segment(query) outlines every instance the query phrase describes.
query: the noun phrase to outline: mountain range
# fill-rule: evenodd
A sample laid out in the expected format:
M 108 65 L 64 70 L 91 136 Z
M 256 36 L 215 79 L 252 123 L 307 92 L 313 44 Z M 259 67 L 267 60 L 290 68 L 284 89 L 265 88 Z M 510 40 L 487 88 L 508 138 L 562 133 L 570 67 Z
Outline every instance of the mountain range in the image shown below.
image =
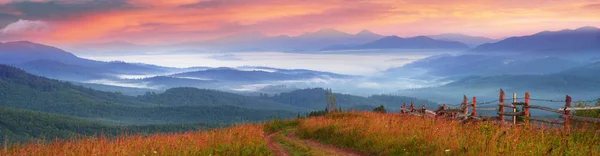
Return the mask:
M 205 41 L 184 43 L 172 45 L 172 47 L 180 47 L 199 48 L 211 51 L 226 51 L 230 52 L 249 51 L 280 51 L 293 52 L 312 51 L 321 49 L 331 45 L 346 44 L 350 45 L 367 43 L 368 42 L 382 38 L 384 36 L 365 30 L 355 34 L 350 34 L 329 28 L 327 29 L 322 29 L 315 32 L 310 32 L 297 36 L 288 36 L 284 35 L 276 36 L 267 36 L 258 32 L 251 32 L 231 35 Z
M 328 81 L 338 79 L 355 79 L 361 77 L 316 71 L 296 69 L 283 69 L 263 67 L 214 68 L 206 67 L 174 68 L 138 63 L 130 63 L 117 61 L 107 62 L 98 61 L 81 58 L 63 50 L 54 47 L 26 41 L 0 43 L 0 63 L 13 65 L 33 74 L 52 78 L 80 83 L 93 83 L 105 85 L 87 85 L 108 91 L 117 91 L 128 90 L 139 95 L 144 89 L 139 90 L 105 86 L 110 85 L 150 89 L 160 92 L 175 87 L 188 87 L 207 88 L 231 91 L 247 91 L 246 87 L 253 87 L 252 92 L 263 91 L 270 93 L 274 93 L 301 88 L 310 87 L 310 85 L 295 85 L 304 81 L 319 80 Z M 452 81 L 471 76 L 496 76 L 505 74 L 518 75 L 537 75 L 552 74 L 586 64 L 600 56 L 595 49 L 598 44 L 598 29 L 591 27 L 583 27 L 575 30 L 550 31 L 542 32 L 528 36 L 512 37 L 493 43 L 484 44 L 470 50 L 463 54 L 434 56 L 412 62 L 403 66 L 388 69 L 383 73 L 390 79 L 399 74 L 409 75 L 413 78 L 426 80 L 431 78 Z M 365 49 L 374 48 L 451 48 L 465 49 L 466 45 L 458 42 L 438 40 L 423 36 L 408 38 L 391 36 L 382 38 L 372 42 L 352 46 L 351 48 Z M 367 38 L 374 38 L 380 36 L 367 31 L 363 31 L 357 34 L 349 34 L 331 29 L 327 29 L 316 32 L 290 38 L 306 39 L 315 38 L 325 38 L 333 40 L 350 37 Z M 580 59 L 573 59 L 564 53 L 556 55 L 550 55 L 552 51 L 558 51 L 578 47 L 572 51 L 589 52 Z M 218 42 L 254 42 L 254 37 L 261 34 L 246 34 L 248 35 L 228 38 L 223 38 Z M 556 50 L 543 51 L 526 51 L 528 45 L 540 49 L 551 49 L 558 46 Z M 511 43 L 519 41 L 522 49 L 514 49 L 516 44 Z M 512 48 L 513 52 L 502 52 L 498 54 L 490 54 Z M 565 41 L 561 36 L 578 42 Z M 267 89 L 276 89 L 272 92 Z M 542 41 L 546 44 L 538 43 Z
M 488 43 L 493 43 L 501 40 L 499 39 L 493 39 L 485 37 L 477 36 L 471 36 L 462 34 L 454 33 L 444 33 L 446 34 L 430 35 L 426 36 L 437 40 L 454 41 L 461 42 L 466 44 L 471 47 L 476 47 L 483 44 Z
M 541 57 L 529 57 L 510 55 L 499 56 L 475 54 L 461 54 L 457 55 L 444 54 L 427 57 L 423 59 L 412 62 L 400 67 L 391 68 L 384 72 L 393 75 L 394 73 L 410 71 L 427 71 L 423 74 L 434 76 L 442 76 L 446 77 L 457 76 L 487 76 L 511 74 L 512 75 L 536 75 L 557 73 L 565 70 L 585 64 L 585 61 L 576 61 L 553 56 Z
M 352 34 L 329 28 L 294 36 L 281 35 L 277 36 L 268 36 L 258 32 L 249 32 L 229 35 L 210 40 L 181 43 L 166 45 L 150 46 L 121 41 L 117 41 L 73 46 L 75 48 L 68 48 L 80 53 L 99 55 L 106 55 L 144 54 L 162 51 L 173 53 L 225 52 L 266 51 L 301 52 L 312 52 L 324 50 L 381 49 L 441 49 L 464 50 L 471 48 L 470 52 L 484 52 L 488 53 L 495 52 L 542 52 L 547 53 L 573 52 L 592 52 L 598 49 L 598 28 L 592 27 L 582 27 L 574 30 L 546 31 L 530 35 L 512 37 L 497 39 L 453 33 L 449 33 L 434 35 L 409 37 L 385 36 L 365 30 Z
M 558 31 L 544 31 L 532 35 L 515 37 L 510 37 L 494 43 L 487 43 L 479 46 L 469 51 L 482 53 L 497 52 L 521 52 L 540 53 L 547 54 L 551 53 L 556 54 L 581 54 L 585 52 L 597 53 L 600 49 L 600 29 L 593 27 L 582 27 L 577 29 L 571 30 L 567 29 Z
M 424 36 L 420 36 L 408 38 L 403 38 L 396 36 L 390 36 L 371 42 L 353 46 L 335 46 L 322 49 L 323 51 L 336 50 L 350 50 L 373 49 L 454 49 L 456 50 L 467 49 L 470 47 L 465 44 L 460 42 L 452 41 L 437 40 Z

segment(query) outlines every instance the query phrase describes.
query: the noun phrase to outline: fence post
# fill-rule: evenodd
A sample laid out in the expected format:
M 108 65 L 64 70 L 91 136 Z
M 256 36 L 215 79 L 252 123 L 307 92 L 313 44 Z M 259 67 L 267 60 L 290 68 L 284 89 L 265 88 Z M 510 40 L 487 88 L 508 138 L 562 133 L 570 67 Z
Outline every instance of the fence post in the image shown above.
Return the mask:
M 445 111 L 447 108 L 446 104 L 443 104 L 442 109 L 442 111 Z M 445 112 L 443 112 L 440 114 L 446 116 L 447 113 Z
M 500 95 L 499 100 L 500 104 L 504 104 L 504 99 L 505 95 L 503 90 L 501 88 L 500 91 Z M 503 122 L 504 124 L 505 119 L 504 115 L 500 114 L 499 113 L 499 118 L 502 124 Z M 502 113 L 504 112 L 504 106 L 500 105 L 499 104 L 499 109 L 498 111 Z
M 571 106 L 572 99 L 571 98 L 569 95 L 566 95 L 566 100 L 564 114 L 565 112 L 564 117 L 564 123 L 565 129 L 566 127 L 569 133 L 570 131 L 570 118 L 569 118 L 571 114 L 571 111 L 570 110 L 566 110 L 567 108 Z
M 410 111 L 411 113 L 414 112 L 414 105 L 412 101 L 411 100 L 410 107 Z
M 426 108 L 426 104 L 423 104 L 422 109 L 422 113 L 425 113 Z
M 404 114 L 406 113 L 405 108 L 406 110 L 406 102 L 404 102 L 401 110 L 401 113 Z
M 526 125 L 527 124 L 529 123 L 529 119 L 531 115 L 530 116 L 530 111 L 529 107 L 530 103 L 530 94 L 531 93 L 527 92 L 525 94 L 525 102 L 523 108 Z
M 468 103 L 468 97 L 467 99 L 466 95 L 464 95 L 463 100 L 463 108 L 464 106 L 463 110 L 463 114 L 466 115 L 468 115 L 468 109 L 469 111 L 468 106 L 469 108 Z M 463 121 L 464 120 L 468 119 L 468 116 L 464 116 L 466 117 L 463 117 Z
M 473 107 L 471 116 L 477 116 L 477 101 L 475 95 L 473 98 Z
M 517 94 L 515 93 L 513 93 L 513 102 L 512 104 L 513 108 L 513 112 L 517 112 L 516 104 L 515 104 L 517 101 Z M 517 121 L 517 116 L 513 116 L 513 124 L 516 125 Z

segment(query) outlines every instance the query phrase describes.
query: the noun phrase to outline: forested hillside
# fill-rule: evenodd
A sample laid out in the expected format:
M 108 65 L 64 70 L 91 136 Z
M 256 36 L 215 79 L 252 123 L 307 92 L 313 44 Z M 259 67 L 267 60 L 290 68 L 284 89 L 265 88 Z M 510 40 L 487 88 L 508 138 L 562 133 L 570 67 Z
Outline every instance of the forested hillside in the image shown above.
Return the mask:
M 380 105 L 383 105 L 390 110 L 399 110 L 400 106 L 405 102 L 410 103 L 411 101 L 420 106 L 423 104 L 427 104 L 430 106 L 436 106 L 437 103 L 430 101 L 417 99 L 412 97 L 408 97 L 391 95 L 375 95 L 368 97 L 364 97 L 347 94 L 343 94 L 335 93 L 334 95 L 336 99 L 337 105 L 345 109 L 370 110 Z M 319 110 L 325 109 L 324 102 L 325 104 L 326 95 L 325 90 L 321 88 L 315 88 L 311 89 L 307 89 L 295 90 L 295 91 L 277 94 L 271 97 L 266 97 L 278 102 L 284 103 L 288 103 L 295 106 L 302 107 Z
M 129 133 L 140 133 L 144 134 L 162 132 L 179 132 L 191 130 L 195 130 L 212 128 L 226 126 L 222 124 L 206 124 L 202 123 L 192 124 L 172 124 L 154 125 L 132 126 L 121 126 L 104 124 L 74 117 L 40 112 L 17 109 L 0 106 L 0 139 L 9 143 L 23 142 L 38 139 L 45 139 L 50 140 L 56 138 L 75 138 L 78 136 L 85 136 L 102 135 L 111 136 Z
M 164 93 L 157 94 L 153 93 L 148 93 L 142 96 L 138 96 L 141 102 L 156 103 L 162 106 L 218 106 L 229 105 L 247 108 L 277 110 L 300 111 L 305 112 L 307 109 L 290 105 L 253 97 L 241 96 L 237 94 L 213 90 L 201 89 L 186 87 L 174 88 L 166 90 Z
M 242 108 L 234 106 L 237 104 L 226 99 L 246 99 L 245 103 L 238 105 L 252 105 L 257 106 L 261 103 L 274 103 L 233 94 L 214 91 L 205 91 L 212 92 L 210 99 L 219 99 L 214 102 L 198 101 L 194 105 L 178 104 L 176 105 L 171 103 L 183 101 L 172 101 L 177 95 L 171 94 L 148 96 L 137 97 L 127 96 L 117 93 L 103 92 L 59 81 L 28 74 L 21 70 L 8 66 L 0 65 L 0 105 L 2 106 L 32 110 L 101 120 L 115 123 L 132 124 L 165 123 L 179 123 L 183 122 L 190 123 L 198 122 L 209 123 L 231 123 L 236 122 L 259 121 L 276 117 L 291 117 L 297 114 L 287 111 Z

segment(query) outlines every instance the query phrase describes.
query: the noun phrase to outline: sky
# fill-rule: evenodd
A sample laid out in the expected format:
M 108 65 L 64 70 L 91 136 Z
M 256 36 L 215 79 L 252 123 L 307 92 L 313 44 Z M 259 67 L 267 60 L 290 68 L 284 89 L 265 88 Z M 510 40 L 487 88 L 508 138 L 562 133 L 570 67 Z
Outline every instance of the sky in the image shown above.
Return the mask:
M 600 27 L 600 0 L 423 0 L 11 0 L 0 0 L 0 40 L 26 40 L 51 44 L 71 44 L 122 41 L 148 45 L 156 45 L 205 40 L 238 33 L 251 32 L 260 32 L 267 35 L 288 35 L 293 36 L 326 28 L 332 28 L 351 33 L 355 33 L 365 29 L 384 35 L 413 36 L 446 33 L 457 33 L 494 38 L 525 35 L 547 30 L 573 29 L 584 26 Z

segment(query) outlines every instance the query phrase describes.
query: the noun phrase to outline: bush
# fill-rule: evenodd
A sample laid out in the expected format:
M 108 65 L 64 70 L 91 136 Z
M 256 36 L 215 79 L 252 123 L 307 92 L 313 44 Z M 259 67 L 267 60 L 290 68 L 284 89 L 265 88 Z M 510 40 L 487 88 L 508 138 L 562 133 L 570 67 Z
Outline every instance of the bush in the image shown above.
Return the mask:
M 381 106 L 375 108 L 373 111 L 379 113 L 386 113 L 386 111 L 383 105 L 379 105 Z
M 327 109 L 325 110 L 315 111 L 311 111 L 308 115 L 308 117 L 325 116 L 323 115 L 327 114 Z

